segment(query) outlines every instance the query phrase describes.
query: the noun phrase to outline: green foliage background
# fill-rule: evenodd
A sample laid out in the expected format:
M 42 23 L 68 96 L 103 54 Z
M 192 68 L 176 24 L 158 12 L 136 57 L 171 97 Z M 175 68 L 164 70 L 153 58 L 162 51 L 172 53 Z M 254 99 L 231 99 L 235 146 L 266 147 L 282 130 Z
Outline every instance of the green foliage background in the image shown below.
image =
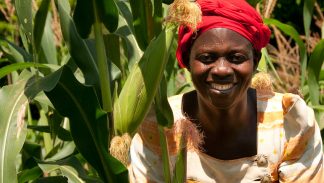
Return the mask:
M 171 0 L 95 0 L 91 1 L 77 0 L 0 0 L 0 6 L 0 183 L 17 182 L 128 182 L 128 173 L 123 161 L 116 159 L 110 150 L 113 138 L 127 134 L 132 137 L 151 106 L 154 105 L 160 132 L 160 140 L 163 152 L 165 182 L 181 182 L 185 173 L 185 149 L 180 150 L 175 170 L 170 170 L 166 142 L 163 128 L 171 127 L 174 119 L 166 97 L 193 89 L 188 71 L 179 68 L 175 59 L 176 39 L 176 26 L 164 22 Z M 314 109 L 320 128 L 324 128 L 324 2 L 320 0 L 289 0 L 283 1 L 249 0 L 263 15 L 264 21 L 273 31 L 270 46 L 262 50 L 263 55 L 258 70 L 270 73 L 275 80 L 274 85 L 278 91 L 287 92 L 296 86 L 284 81 L 287 75 L 297 81 L 297 92 L 303 96 L 308 105 Z M 281 60 L 280 54 L 288 53 L 291 49 L 296 49 L 294 57 L 297 62 L 298 72 L 282 71 L 288 61 Z M 281 42 L 277 38 L 281 35 L 288 43 L 287 50 L 280 48 Z

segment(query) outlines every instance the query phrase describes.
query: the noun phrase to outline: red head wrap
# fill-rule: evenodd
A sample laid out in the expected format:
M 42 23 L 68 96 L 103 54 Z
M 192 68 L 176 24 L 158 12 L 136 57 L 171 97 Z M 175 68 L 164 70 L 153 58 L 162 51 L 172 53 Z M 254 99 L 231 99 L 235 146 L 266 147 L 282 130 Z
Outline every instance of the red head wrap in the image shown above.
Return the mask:
M 244 0 L 197 0 L 197 3 L 200 5 L 202 13 L 202 22 L 199 23 L 197 27 L 197 31 L 194 31 L 188 27 L 182 26 L 179 27 L 178 38 L 178 47 L 176 52 L 176 56 L 181 67 L 185 67 L 188 63 L 189 59 L 189 55 L 191 47 L 194 41 L 199 35 L 208 30 L 214 28 L 227 28 L 232 30 L 238 33 L 244 37 L 251 42 L 253 47 L 259 52 L 262 48 L 266 46 L 269 41 L 270 35 L 271 33 L 269 28 L 265 25 L 263 23 L 262 19 L 256 10 L 251 6 Z

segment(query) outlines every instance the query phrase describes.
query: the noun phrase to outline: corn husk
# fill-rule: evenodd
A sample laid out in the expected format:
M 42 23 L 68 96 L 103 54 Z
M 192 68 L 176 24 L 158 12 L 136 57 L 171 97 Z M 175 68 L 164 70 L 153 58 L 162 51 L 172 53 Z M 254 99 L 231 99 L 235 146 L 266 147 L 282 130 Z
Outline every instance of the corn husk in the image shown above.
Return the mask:
M 167 62 L 170 48 L 175 32 L 175 26 L 169 26 L 161 32 L 159 36 L 154 40 L 150 44 L 139 62 L 134 65 L 122 89 L 120 94 L 114 104 L 114 125 L 116 134 L 120 135 L 126 133 L 133 135 L 147 113 L 157 91 L 165 66 Z

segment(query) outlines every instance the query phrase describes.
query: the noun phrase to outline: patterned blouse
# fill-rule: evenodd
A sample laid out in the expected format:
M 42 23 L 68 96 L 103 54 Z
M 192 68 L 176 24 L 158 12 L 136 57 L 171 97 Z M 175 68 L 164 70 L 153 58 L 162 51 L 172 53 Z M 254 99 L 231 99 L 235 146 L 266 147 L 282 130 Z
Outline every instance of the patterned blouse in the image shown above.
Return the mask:
M 164 130 L 167 138 L 171 162 L 171 166 L 174 166 L 177 152 L 179 148 L 181 134 L 186 130 L 187 138 L 187 182 L 199 182 L 208 183 L 223 182 L 227 183 L 248 182 L 286 182 L 303 183 L 307 182 L 318 183 L 324 182 L 323 152 L 321 135 L 319 128 L 315 119 L 313 110 L 309 108 L 299 96 L 290 93 L 282 94 L 278 93 L 257 91 L 257 121 L 258 125 L 257 138 L 257 154 L 253 156 L 230 160 L 225 160 L 217 159 L 206 154 L 200 150 L 199 145 L 202 138 L 195 126 L 185 118 L 181 109 L 182 95 L 173 96 L 169 100 L 175 119 L 174 128 Z M 150 111 L 145 120 L 141 125 L 138 132 L 133 138 L 130 151 L 131 161 L 128 167 L 131 182 L 142 183 L 153 182 L 160 183 L 164 182 L 163 170 L 158 130 L 154 112 Z

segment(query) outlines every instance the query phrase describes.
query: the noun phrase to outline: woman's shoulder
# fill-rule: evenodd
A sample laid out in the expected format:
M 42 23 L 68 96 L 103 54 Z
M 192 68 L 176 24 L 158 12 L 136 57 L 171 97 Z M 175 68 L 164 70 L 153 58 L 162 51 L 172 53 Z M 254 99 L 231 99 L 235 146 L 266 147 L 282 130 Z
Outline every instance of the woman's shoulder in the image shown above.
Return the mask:
M 309 108 L 305 102 L 299 95 L 290 93 L 280 93 L 274 92 L 270 75 L 266 73 L 260 72 L 255 75 L 252 80 L 252 87 L 256 89 L 257 97 L 257 102 L 258 122 L 264 124 L 279 124 L 284 122 L 284 125 L 292 124 L 294 126 L 299 126 L 302 128 L 306 127 L 312 123 L 313 119 L 312 120 L 313 113 L 312 109 Z
M 294 127 L 299 126 L 299 130 L 309 127 L 314 125 L 314 116 L 313 111 L 299 95 L 290 93 L 278 93 L 274 92 L 265 94 L 264 92 L 257 92 L 257 104 L 258 118 L 258 122 L 266 124 L 283 122 L 284 127 L 290 127 L 288 126 Z

